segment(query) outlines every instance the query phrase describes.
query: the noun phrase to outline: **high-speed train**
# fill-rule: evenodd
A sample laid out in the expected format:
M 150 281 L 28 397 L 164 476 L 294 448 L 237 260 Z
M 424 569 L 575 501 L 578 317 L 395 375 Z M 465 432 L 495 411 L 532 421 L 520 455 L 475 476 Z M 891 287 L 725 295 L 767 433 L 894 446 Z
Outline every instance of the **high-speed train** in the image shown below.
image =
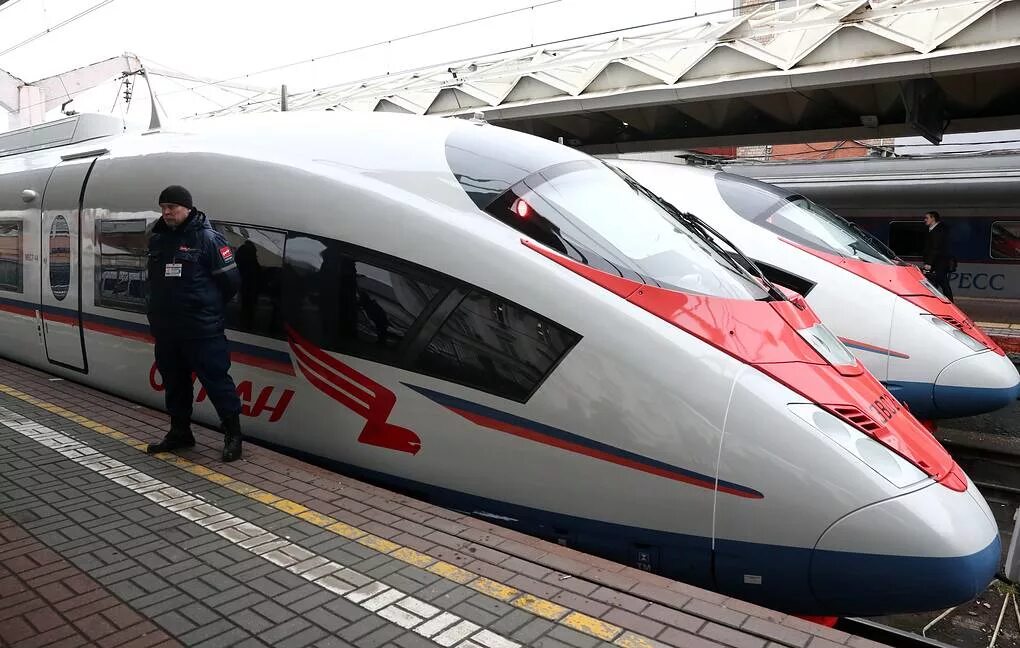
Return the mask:
M 86 114 L 15 135 L 0 160 L 0 240 L 5 265 L 0 295 L 0 350 L 7 357 L 159 408 L 163 401 L 145 314 L 146 237 L 158 216 L 156 196 L 166 184 L 184 184 L 230 242 L 245 285 L 228 312 L 228 332 L 247 435 L 322 459 L 359 476 L 571 546 L 778 609 L 806 615 L 874 614 L 939 608 L 970 599 L 988 585 L 998 565 L 1000 546 L 995 522 L 979 491 L 940 445 L 824 327 L 803 300 L 791 299 L 732 260 L 733 251 L 625 174 L 565 146 L 481 123 L 384 114 L 282 113 L 183 124 L 141 134 L 120 134 L 121 126 Z M 196 418 L 216 424 L 208 399 L 198 391 Z
M 1020 397 L 1020 374 L 1002 349 L 953 304 L 944 298 L 915 266 L 906 264 L 876 239 L 824 207 L 796 193 L 735 174 L 681 164 L 630 160 L 613 161 L 617 166 L 679 209 L 696 214 L 747 253 L 770 278 L 803 295 L 816 313 L 876 377 L 920 419 L 939 419 L 974 415 L 1005 407 Z

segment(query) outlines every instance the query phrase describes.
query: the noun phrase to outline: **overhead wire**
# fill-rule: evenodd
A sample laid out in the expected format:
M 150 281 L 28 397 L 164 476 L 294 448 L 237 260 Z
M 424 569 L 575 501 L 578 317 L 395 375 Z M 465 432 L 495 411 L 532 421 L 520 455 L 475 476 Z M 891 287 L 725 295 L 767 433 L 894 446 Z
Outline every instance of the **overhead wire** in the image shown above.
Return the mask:
M 218 106 L 222 109 L 226 108 L 226 105 L 201 93 L 197 90 L 190 90 L 193 94 L 210 103 Z M 179 85 L 183 85 L 182 81 L 171 76 L 159 75 L 173 83 Z M 159 96 L 165 96 L 165 92 L 164 94 Z
M 734 13 L 733 7 L 703 12 L 696 11 L 690 15 L 660 20 L 578 36 L 552 40 L 509 49 L 453 59 L 366 78 L 356 79 L 309 90 L 298 94 L 306 94 L 322 90 L 327 90 L 349 84 L 354 85 L 380 78 L 410 74 L 426 69 L 437 68 L 463 62 L 472 58 L 486 58 L 508 54 L 537 47 L 549 47 L 555 45 L 629 31 L 648 28 L 695 18 Z M 381 41 L 319 57 L 299 61 L 247 74 L 239 75 L 209 83 L 214 84 L 246 78 L 277 70 L 318 61 L 322 59 L 380 46 L 390 43 L 507 15 L 563 1 L 564 0 L 552 0 L 546 2 L 473 19 L 466 21 Z M 776 0 L 762 0 L 741 5 L 740 10 L 756 9 L 764 6 L 775 5 Z M 272 98 L 251 104 L 267 103 L 277 100 Z
M 9 0 L 5 3 L 0 6 L 0 13 L 18 4 L 21 0 Z
M 0 57 L 4 56 L 41 38 L 98 10 L 115 1 L 116 0 L 102 0 L 102 1 L 64 20 L 59 23 L 20 42 L 0 52 Z
M 384 45 L 476 23 L 521 12 L 532 10 L 537 7 L 541 7 L 559 3 L 565 0 L 546 0 L 545 2 L 535 3 L 531 5 L 471 19 L 382 40 L 310 58 L 270 67 L 254 72 L 246 73 L 214 81 L 206 82 L 193 87 L 203 87 L 207 85 L 216 85 L 230 81 L 234 81 L 311 63 Z M 164 94 L 171 94 L 193 89 L 192 87 Z
M 497 13 L 462 21 L 388 39 L 304 60 L 271 67 L 252 73 L 248 73 L 214 81 L 203 82 L 197 85 L 161 93 L 153 93 L 156 98 L 183 92 L 191 92 L 209 102 L 220 104 L 197 92 L 197 88 L 212 86 L 222 87 L 224 83 L 325 59 L 374 47 L 385 44 L 438 32 L 533 9 L 559 3 L 565 0 L 546 0 L 546 1 Z M 44 31 L 34 35 L 0 53 L 1 57 L 101 8 L 115 0 L 101 0 L 103 1 L 71 17 Z M 66 93 L 69 98 L 102 84 L 96 84 L 72 93 Z M 230 109 L 255 97 L 245 97 L 237 104 L 219 109 Z M 158 75 L 173 81 L 178 85 L 184 86 L 168 75 Z M 22 108 L 29 108 L 47 103 L 43 101 Z M 171 71 L 175 71 L 170 67 L 151 61 Z M 277 101 L 276 96 L 262 101 Z M 208 111 L 213 114 L 219 110 Z
M 184 71 L 165 64 L 146 56 L 138 56 L 138 58 L 143 64 L 148 74 L 176 80 L 185 80 L 194 82 L 196 80 L 191 75 Z M 215 85 L 219 90 L 242 97 L 248 97 L 234 87 L 224 84 L 227 82 L 221 82 Z M 181 77 L 174 77 L 166 72 L 179 74 Z M 150 67 L 145 63 L 150 63 L 157 67 Z
M 204 114 L 211 114 L 235 108 L 245 104 L 254 105 L 278 101 L 278 97 L 274 96 L 257 101 L 251 101 L 260 94 L 269 94 L 269 90 L 247 97 L 233 89 L 222 87 L 228 82 L 302 65 L 395 42 L 472 24 L 559 3 L 565 0 L 549 0 L 543 2 L 416 32 L 311 58 L 275 66 L 256 71 L 162 93 L 153 93 L 156 97 L 185 92 L 191 92 L 203 99 L 222 107 Z M 731 8 L 700 13 L 696 11 L 690 16 L 662 20 L 570 38 L 549 41 L 536 45 L 542 47 L 666 24 L 694 17 L 734 12 Z M 115 0 L 103 0 L 74 15 L 0 52 L 1 57 L 29 44 L 110 4 Z M 239 102 L 226 106 L 198 92 L 197 88 L 213 86 L 242 98 Z M 924 157 L 1004 152 L 977 149 L 958 151 L 947 151 L 929 154 Z M 947 146 L 964 146 L 1020 143 L 1020 139 L 1009 139 L 942 145 Z M 804 151 L 760 156 L 748 156 L 740 159 L 750 161 L 805 155 Z M 842 147 L 848 141 L 844 140 L 827 149 L 817 149 L 811 143 L 804 144 L 813 152 L 826 155 Z M 860 146 L 894 155 L 898 154 L 885 147 L 857 140 L 849 140 Z M 71 98 L 100 86 L 110 80 L 105 80 L 70 93 L 65 87 L 65 97 Z M 740 6 L 742 10 L 755 9 L 762 6 L 774 5 L 774 0 L 766 0 Z M 175 85 L 184 86 L 181 80 L 169 75 L 150 70 L 151 74 L 171 80 Z M 393 74 L 406 74 L 425 68 L 437 68 L 448 63 L 437 63 Z M 516 48 L 475 57 L 481 58 L 510 53 L 528 48 Z M 0 7 L 1 13 L 22 1 L 11 0 Z M 931 146 L 931 144 L 898 144 L 896 148 Z M 148 59 L 167 70 L 185 74 L 181 71 Z M 331 87 L 360 83 L 354 79 Z M 48 103 L 44 101 L 24 107 L 29 108 Z M 118 99 L 124 79 L 117 89 Z M 463 57 L 449 63 L 468 60 Z

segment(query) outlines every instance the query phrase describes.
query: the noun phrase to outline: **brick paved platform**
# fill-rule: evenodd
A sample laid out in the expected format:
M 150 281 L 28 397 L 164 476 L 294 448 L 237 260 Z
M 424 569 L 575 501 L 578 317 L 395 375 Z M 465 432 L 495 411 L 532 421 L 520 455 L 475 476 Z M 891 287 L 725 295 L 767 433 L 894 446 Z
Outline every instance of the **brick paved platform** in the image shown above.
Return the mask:
M 1015 362 L 1020 363 L 1020 300 L 961 298 L 957 300 L 956 304 L 1005 351 Z
M 351 479 L 247 443 L 244 460 L 224 465 L 218 458 L 222 437 L 196 426 L 198 446 L 182 455 L 144 455 L 145 444 L 161 437 L 168 418 L 160 413 L 0 359 L 0 646 L 99 646 L 105 648 L 163 646 L 395 646 L 587 648 L 649 646 L 759 648 L 875 648 L 878 644 L 772 611 L 551 544 Z

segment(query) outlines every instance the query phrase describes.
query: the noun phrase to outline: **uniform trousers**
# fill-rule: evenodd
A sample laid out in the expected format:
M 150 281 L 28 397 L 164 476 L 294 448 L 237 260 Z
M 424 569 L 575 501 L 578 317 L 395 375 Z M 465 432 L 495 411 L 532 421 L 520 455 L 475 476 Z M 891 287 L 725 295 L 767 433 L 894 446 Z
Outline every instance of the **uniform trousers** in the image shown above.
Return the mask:
M 241 414 L 241 402 L 236 392 L 235 384 L 229 374 L 230 358 L 227 338 L 221 334 L 217 336 L 192 339 L 167 339 L 157 338 L 155 344 L 155 358 L 158 369 L 163 379 L 166 410 L 174 418 L 190 419 L 194 397 L 192 375 L 197 375 L 221 420 Z

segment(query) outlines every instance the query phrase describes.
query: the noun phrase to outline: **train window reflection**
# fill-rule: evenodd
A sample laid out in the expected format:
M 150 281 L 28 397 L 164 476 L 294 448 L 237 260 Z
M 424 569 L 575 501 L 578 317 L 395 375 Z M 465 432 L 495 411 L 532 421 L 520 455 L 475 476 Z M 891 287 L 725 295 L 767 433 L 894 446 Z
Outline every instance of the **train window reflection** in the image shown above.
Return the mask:
M 282 274 L 286 237 L 284 232 L 233 224 L 214 223 L 212 227 L 222 234 L 232 249 L 241 280 L 240 291 L 226 307 L 226 324 L 229 329 L 280 339 L 285 338 L 280 302 Z
M 818 250 L 873 263 L 891 264 L 896 263 L 881 249 L 882 245 L 869 240 L 869 236 L 850 222 L 821 205 L 806 198 L 756 180 L 729 173 L 718 173 L 715 177 L 721 197 L 738 215 L 797 242 Z
M 545 319 L 522 307 L 497 297 L 475 290 L 468 295 L 446 321 L 417 359 L 414 370 L 521 402 L 525 401 L 559 360 L 580 339 L 577 334 Z
M 998 221 L 992 223 L 991 230 L 990 257 L 1000 259 L 1020 259 L 1020 221 Z
M 51 291 L 56 300 L 61 301 L 67 296 L 70 282 L 71 264 L 70 234 L 68 224 L 64 216 L 58 214 L 52 224 L 49 239 L 49 278 Z
M 392 363 L 398 360 L 400 344 L 430 303 L 440 292 L 440 287 L 421 272 L 390 269 L 383 264 L 367 260 L 358 252 L 332 240 L 290 233 L 287 240 L 284 267 L 284 306 L 287 322 L 307 338 L 324 349 Z
M 0 221 L 0 290 L 19 293 L 23 293 L 23 278 L 22 245 L 23 241 L 22 226 L 21 221 Z
M 513 187 L 486 209 L 491 215 L 528 236 L 587 265 L 623 276 L 638 275 L 646 282 L 687 292 L 741 299 L 760 299 L 768 297 L 766 291 L 747 274 L 735 271 L 733 264 L 641 191 L 640 185 L 603 164 L 583 160 L 558 164 L 533 174 Z
M 143 219 L 102 220 L 97 223 L 97 236 L 99 255 L 99 269 L 97 273 L 96 304 L 100 306 L 141 313 L 146 313 L 148 244 L 148 220 Z
M 801 239 L 812 240 L 831 251 L 835 251 L 844 256 L 856 258 L 870 262 L 885 263 L 892 261 L 869 243 L 863 235 L 853 229 L 848 223 L 825 208 L 805 198 L 798 196 L 791 198 L 778 210 L 766 218 L 766 222 L 784 231 Z

